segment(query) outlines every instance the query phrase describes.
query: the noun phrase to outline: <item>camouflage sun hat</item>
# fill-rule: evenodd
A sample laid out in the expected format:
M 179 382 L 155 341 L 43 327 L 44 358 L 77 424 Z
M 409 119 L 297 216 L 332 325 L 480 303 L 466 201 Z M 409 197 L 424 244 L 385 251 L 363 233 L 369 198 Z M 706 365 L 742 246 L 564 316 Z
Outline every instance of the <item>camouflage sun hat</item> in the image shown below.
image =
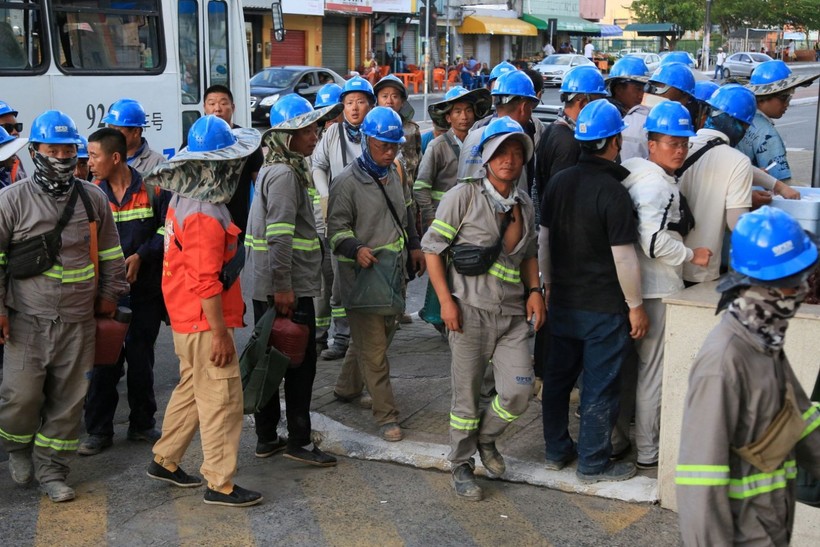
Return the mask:
M 229 202 L 236 190 L 242 170 L 246 161 L 247 157 L 241 158 L 217 160 L 190 160 L 178 162 L 168 161 L 157 166 L 142 178 L 148 187 L 157 186 L 182 196 L 200 201 L 219 204 Z
M 454 104 L 460 102 L 470 102 L 473 106 L 476 120 L 483 118 L 489 114 L 492 108 L 492 103 L 490 91 L 485 88 L 481 88 L 469 91 L 459 85 L 447 92 L 443 101 L 431 104 L 428 108 L 428 112 L 434 124 L 439 127 L 449 129 L 450 125 L 446 120 L 446 116 L 451 110 Z
M 811 85 L 815 79 L 819 78 L 820 74 L 812 75 L 791 75 L 783 79 L 776 81 L 759 85 L 749 84 L 746 87 L 752 91 L 756 97 L 779 94 L 792 89 Z
M 247 157 L 258 149 L 261 143 L 261 135 L 257 130 L 249 128 L 235 128 L 230 131 L 237 140 L 232 144 L 215 150 L 203 151 L 192 151 L 189 137 L 189 146 L 182 149 L 168 161 L 172 163 L 194 160 L 203 161 L 207 160 L 212 161 L 221 161 L 237 159 Z

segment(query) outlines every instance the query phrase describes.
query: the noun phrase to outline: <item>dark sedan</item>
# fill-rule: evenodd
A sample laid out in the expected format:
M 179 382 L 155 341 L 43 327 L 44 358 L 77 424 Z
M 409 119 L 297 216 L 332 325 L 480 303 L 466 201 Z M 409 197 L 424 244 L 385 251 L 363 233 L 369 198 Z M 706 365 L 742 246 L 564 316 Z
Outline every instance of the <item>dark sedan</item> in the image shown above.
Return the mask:
M 320 87 L 328 83 L 336 83 L 342 87 L 346 80 L 330 69 L 306 66 L 278 66 L 266 68 L 254 75 L 250 80 L 250 107 L 253 123 L 269 123 L 270 107 L 284 95 L 296 92 L 312 103 Z

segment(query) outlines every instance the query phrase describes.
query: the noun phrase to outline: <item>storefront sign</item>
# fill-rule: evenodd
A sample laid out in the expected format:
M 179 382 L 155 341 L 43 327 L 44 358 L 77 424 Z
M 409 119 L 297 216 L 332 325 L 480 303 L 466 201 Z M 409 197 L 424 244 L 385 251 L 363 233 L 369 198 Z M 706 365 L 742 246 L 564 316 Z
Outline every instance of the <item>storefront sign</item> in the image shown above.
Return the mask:
M 325 9 L 331 11 L 337 11 L 357 13 L 373 13 L 372 0 L 326 0 L 325 5 Z
M 323 0 L 282 0 L 282 10 L 284 14 L 303 15 L 308 15 L 323 16 L 325 7 Z
M 372 6 L 373 12 L 384 13 L 414 13 L 416 12 L 414 0 L 372 0 Z

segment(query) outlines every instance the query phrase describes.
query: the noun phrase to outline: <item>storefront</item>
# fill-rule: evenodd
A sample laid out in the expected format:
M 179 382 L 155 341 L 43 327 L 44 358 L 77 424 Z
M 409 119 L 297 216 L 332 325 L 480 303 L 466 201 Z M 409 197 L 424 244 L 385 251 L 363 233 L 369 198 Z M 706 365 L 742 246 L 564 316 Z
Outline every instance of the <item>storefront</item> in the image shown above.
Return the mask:
M 417 0 L 372 0 L 373 16 L 372 48 L 380 65 L 387 64 L 392 72 L 405 72 L 407 64 L 416 65 L 420 64 L 418 44 L 420 28 L 416 21 Z
M 326 0 L 324 7 L 324 17 L 322 21 L 322 39 L 319 47 L 322 53 L 322 57 L 320 65 L 331 69 L 343 76 L 347 75 L 351 70 L 357 70 L 363 63 L 366 51 L 371 47 L 371 30 L 372 0 Z
M 537 37 L 539 31 L 531 24 L 513 17 L 504 17 L 488 16 L 483 15 L 471 15 L 464 18 L 462 25 L 457 28 L 457 33 L 460 37 L 461 42 L 455 51 L 461 54 L 465 60 L 474 57 L 478 61 L 491 67 L 505 59 L 515 59 L 519 57 L 523 44 L 523 40 L 527 37 Z
M 282 4 L 286 34 L 284 41 L 278 42 L 274 40 L 270 0 L 243 0 L 250 74 L 253 75 L 264 67 L 282 65 L 301 65 L 322 66 L 322 20 L 324 13 L 324 5 L 322 0 L 282 0 Z
M 526 40 L 524 46 L 525 54 L 531 55 L 537 53 L 541 53 L 544 44 L 550 40 L 550 32 L 552 32 L 552 43 L 556 50 L 565 42 L 571 43 L 578 52 L 582 46 L 582 37 L 601 36 L 601 27 L 597 24 L 577 16 L 546 14 L 524 14 L 520 19 L 538 28 L 539 35 L 536 39 Z M 550 19 L 555 19 L 555 28 L 551 30 L 549 24 Z

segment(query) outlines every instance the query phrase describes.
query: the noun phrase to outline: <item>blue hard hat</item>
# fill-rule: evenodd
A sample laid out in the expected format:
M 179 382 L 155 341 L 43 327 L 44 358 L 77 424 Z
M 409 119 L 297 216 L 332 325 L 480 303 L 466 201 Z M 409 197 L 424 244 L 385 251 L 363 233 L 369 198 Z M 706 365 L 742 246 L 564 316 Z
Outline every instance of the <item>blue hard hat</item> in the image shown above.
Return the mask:
M 764 206 L 754 211 L 744 214 L 740 217 L 731 235 L 730 264 L 734 270 L 753 279 L 766 282 L 790 277 L 806 269 L 817 261 L 818 253 L 817 248 L 795 219 L 782 210 L 768 206 Z
M 716 91 L 721 87 L 713 81 L 706 80 L 696 82 L 694 96 L 697 101 L 704 103 L 708 101 L 714 93 Z
M 406 140 L 404 137 L 403 122 L 398 114 L 390 108 L 384 107 L 375 107 L 366 115 L 361 125 L 361 130 L 364 135 L 385 142 L 403 144 Z
M 639 57 L 634 57 L 628 55 L 617 60 L 613 65 L 609 73 L 609 79 L 618 78 L 628 79 L 632 77 L 645 77 L 648 70 L 646 63 Z
M 369 81 L 359 76 L 355 76 L 347 81 L 344 86 L 339 98 L 339 101 L 343 101 L 345 96 L 349 93 L 354 92 L 361 92 L 368 96 L 371 102 L 375 102 L 376 100 L 373 88 Z
M 80 143 L 80 137 L 74 122 L 68 115 L 63 112 L 56 110 L 48 110 L 36 118 L 32 123 L 29 140 L 33 143 L 58 144 L 72 144 L 76 145 Z
M 88 159 L 88 142 L 86 138 L 82 136 L 79 136 L 80 142 L 77 148 L 77 157 L 81 159 L 83 158 Z
M 610 137 L 623 131 L 627 126 L 624 122 L 617 107 L 607 101 L 600 100 L 589 103 L 580 112 L 576 121 L 575 132 L 575 139 L 582 141 L 594 141 Z
M 452 99 L 456 98 L 469 92 L 470 91 L 462 86 L 458 85 L 448 90 L 446 94 L 445 93 L 444 101 L 448 101 Z
M 495 85 L 491 93 L 494 96 L 516 96 L 530 99 L 534 101 L 538 101 L 532 81 L 524 72 L 517 71 L 511 71 L 501 75 L 496 81 Z
M 712 108 L 726 113 L 738 120 L 747 124 L 751 124 L 754 118 L 756 111 L 756 102 L 755 95 L 748 89 L 738 84 L 728 84 L 719 88 L 711 97 L 707 102 Z
M 525 162 L 528 162 L 533 153 L 533 143 L 520 124 L 508 116 L 493 119 L 485 128 L 479 146 L 479 150 L 482 156 L 482 163 L 489 161 L 502 142 L 509 138 L 514 138 L 521 142 L 524 148 Z
M 781 60 L 770 60 L 760 64 L 752 71 L 750 79 L 750 85 L 762 85 L 771 83 L 788 78 L 792 75 L 791 69 L 787 66 L 785 62 Z
M 107 114 L 103 117 L 102 122 L 111 125 L 123 127 L 145 127 L 147 124 L 147 117 L 145 111 L 139 102 L 133 99 L 121 99 L 112 104 Z
M 380 79 L 373 88 L 374 94 L 378 96 L 378 93 L 383 87 L 390 86 L 397 88 L 400 92 L 403 100 L 407 101 L 407 92 L 403 81 L 393 74 L 388 74 Z
M 12 141 L 16 138 L 12 136 L 2 127 L 0 127 L 0 146 L 7 143 Z
M 692 137 L 696 135 L 693 126 L 690 115 L 687 109 L 679 103 L 675 101 L 663 101 L 652 108 L 646 119 L 645 128 L 647 132 L 654 132 L 677 137 Z
M 187 148 L 189 152 L 210 152 L 229 147 L 237 143 L 237 139 L 227 122 L 220 118 L 214 115 L 208 115 L 199 118 L 194 122 L 189 130 L 188 137 L 188 144 Z
M 303 97 L 295 93 L 290 93 L 277 101 L 271 108 L 270 113 L 270 125 L 274 126 L 278 124 L 314 110 L 309 101 Z
M 342 92 L 342 88 L 337 84 L 333 83 L 329 83 L 322 86 L 317 93 L 314 105 L 315 108 L 320 108 L 333 105 L 340 102 L 340 96 Z
M 504 74 L 510 72 L 518 70 L 514 65 L 506 61 L 502 61 L 502 62 L 496 65 L 491 71 L 489 77 L 489 82 L 497 79 Z
M 693 96 L 695 91 L 695 79 L 693 74 L 687 65 L 677 62 L 671 62 L 662 65 L 650 76 L 649 81 L 659 83 L 673 87 Z
M 10 105 L 4 101 L 0 101 L 0 116 L 5 116 L 3 115 L 11 114 L 16 117 L 18 115 L 18 111 L 12 109 Z
M 571 69 L 565 73 L 560 89 L 561 93 L 574 93 L 589 94 L 608 95 L 604 79 L 600 72 L 596 67 L 589 65 L 583 65 Z
M 661 60 L 660 64 L 663 65 L 676 62 L 681 63 L 688 67 L 694 67 L 695 65 L 692 58 L 687 52 L 683 51 L 672 51 L 665 55 Z

